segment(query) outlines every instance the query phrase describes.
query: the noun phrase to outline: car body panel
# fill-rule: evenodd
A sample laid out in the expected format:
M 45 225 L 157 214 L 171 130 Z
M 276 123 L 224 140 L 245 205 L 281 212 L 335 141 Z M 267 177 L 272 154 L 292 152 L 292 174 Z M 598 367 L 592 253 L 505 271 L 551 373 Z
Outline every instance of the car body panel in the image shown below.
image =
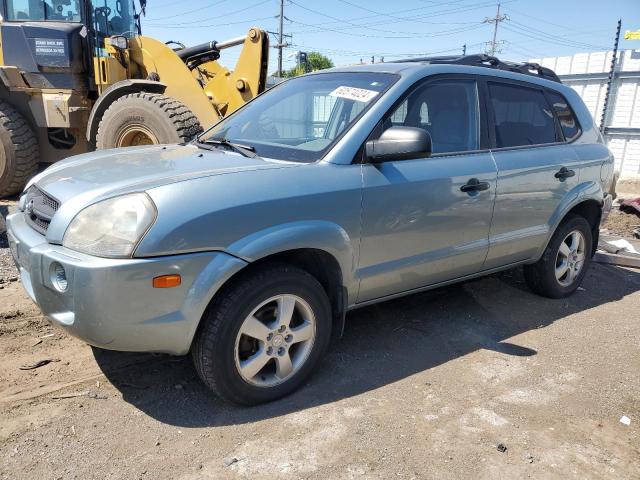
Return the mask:
M 534 148 L 525 148 L 503 149 L 492 151 L 498 170 L 497 193 L 490 235 L 490 247 L 484 267 L 493 268 L 505 263 L 518 262 L 532 257 L 547 236 L 550 228 L 549 219 L 558 206 L 567 198 L 567 194 L 579 183 L 581 165 L 571 145 L 563 144 L 551 145 Z M 574 170 L 576 175 L 561 181 L 553 176 L 563 167 Z
M 150 189 L 148 193 L 158 208 L 159 216 L 167 220 L 155 225 L 138 246 L 135 256 L 144 257 L 199 251 L 223 251 L 251 262 L 275 253 L 301 248 L 316 248 L 331 254 L 338 262 L 342 270 L 344 286 L 348 288 L 350 297 L 354 302 L 358 284 L 354 279 L 359 246 L 362 185 L 361 165 L 340 166 L 319 163 L 299 166 L 291 169 L 268 172 L 263 170 L 260 175 L 254 176 L 252 172 L 224 177 L 208 177 Z
M 359 302 L 365 301 L 466 275 L 481 269 L 489 247 L 488 239 L 493 209 L 496 184 L 496 167 L 488 151 L 464 155 L 446 155 L 422 159 L 364 165 L 363 224 L 359 274 L 361 282 Z M 472 178 L 489 183 L 491 188 L 482 192 L 464 193 L 459 189 Z

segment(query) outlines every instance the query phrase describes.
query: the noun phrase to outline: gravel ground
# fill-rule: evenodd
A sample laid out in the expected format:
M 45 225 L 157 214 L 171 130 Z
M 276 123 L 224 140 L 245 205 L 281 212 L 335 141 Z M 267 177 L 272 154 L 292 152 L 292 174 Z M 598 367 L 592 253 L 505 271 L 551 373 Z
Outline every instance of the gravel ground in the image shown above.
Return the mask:
M 316 374 L 301 390 L 280 401 L 252 408 L 237 408 L 221 403 L 200 383 L 188 358 L 112 352 L 91 348 L 47 322 L 25 294 L 19 281 L 4 285 L 0 297 L 0 479 L 172 479 L 187 480 L 216 479 L 502 479 L 525 478 L 576 479 L 639 479 L 640 467 L 640 271 L 593 264 L 580 291 L 566 300 L 549 300 L 533 295 L 525 285 L 519 269 L 350 312 L 344 337 L 333 346 Z M 32 371 L 19 368 L 44 359 L 53 361 Z M 623 416 L 629 417 L 629 425 L 620 422 Z

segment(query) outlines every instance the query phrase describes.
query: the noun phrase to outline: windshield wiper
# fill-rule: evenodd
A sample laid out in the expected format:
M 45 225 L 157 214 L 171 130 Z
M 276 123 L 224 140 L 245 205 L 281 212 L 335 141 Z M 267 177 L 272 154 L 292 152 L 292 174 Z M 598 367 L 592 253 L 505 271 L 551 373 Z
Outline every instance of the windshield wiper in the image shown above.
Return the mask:
M 240 144 L 223 139 L 215 139 L 199 140 L 199 138 L 196 142 L 201 145 L 219 145 L 230 149 L 237 152 L 246 157 L 253 158 L 260 158 L 255 152 L 255 148 L 251 146 Z

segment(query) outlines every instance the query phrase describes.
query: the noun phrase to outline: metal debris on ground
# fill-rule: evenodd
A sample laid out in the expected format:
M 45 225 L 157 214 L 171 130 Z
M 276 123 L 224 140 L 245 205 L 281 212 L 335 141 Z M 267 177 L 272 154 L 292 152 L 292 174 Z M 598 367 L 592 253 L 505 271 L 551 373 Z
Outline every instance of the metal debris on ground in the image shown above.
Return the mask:
M 95 399 L 107 399 L 108 397 L 106 394 L 94 392 L 88 392 L 87 395 L 87 397 Z
M 64 399 L 75 398 L 85 396 L 90 392 L 87 391 L 82 391 L 84 392 L 71 393 L 67 394 L 63 394 L 50 397 L 52 399 L 56 399 L 56 400 L 60 399 Z
M 31 364 L 23 365 L 18 368 L 21 370 L 30 370 L 38 368 L 46 365 L 53 362 L 58 362 L 61 360 L 57 359 L 44 359 Z
M 240 461 L 239 460 L 239 459 L 235 457 L 230 457 L 232 458 L 227 458 L 223 460 L 223 463 L 225 467 L 228 467 Z
M 87 391 L 51 396 L 50 398 L 58 400 L 61 399 L 65 399 L 81 397 L 86 397 L 96 399 L 107 399 L 108 397 L 106 394 L 98 393 L 87 390 Z

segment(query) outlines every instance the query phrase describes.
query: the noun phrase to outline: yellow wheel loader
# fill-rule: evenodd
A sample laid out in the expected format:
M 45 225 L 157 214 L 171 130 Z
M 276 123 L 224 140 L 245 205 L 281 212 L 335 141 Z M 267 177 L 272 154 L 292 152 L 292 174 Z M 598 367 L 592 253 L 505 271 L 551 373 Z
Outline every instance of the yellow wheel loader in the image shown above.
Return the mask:
M 19 192 L 41 163 L 51 163 L 71 155 L 103 148 L 189 141 L 206 127 L 238 108 L 264 90 L 268 63 L 268 34 L 257 28 L 251 28 L 246 36 L 223 42 L 211 42 L 191 47 L 175 42 L 164 43 L 141 35 L 140 16 L 132 0 L 5 0 L 0 3 L 0 161 L 0 198 Z M 232 72 L 217 62 L 223 49 L 241 45 L 242 51 Z M 147 1 L 140 0 L 139 10 L 143 14 Z

